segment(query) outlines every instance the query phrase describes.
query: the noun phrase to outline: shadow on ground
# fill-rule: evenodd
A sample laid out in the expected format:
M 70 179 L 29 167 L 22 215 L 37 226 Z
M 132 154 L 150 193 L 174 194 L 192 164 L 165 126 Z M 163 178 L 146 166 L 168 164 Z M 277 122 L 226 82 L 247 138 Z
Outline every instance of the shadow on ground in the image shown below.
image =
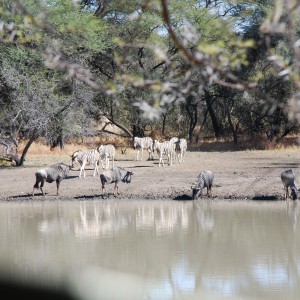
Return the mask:
M 180 195 L 173 198 L 173 200 L 192 200 L 192 197 L 190 195 L 184 194 L 182 195 Z
M 99 199 L 103 199 L 101 195 L 97 194 L 93 195 L 85 195 L 75 196 L 74 199 L 81 200 L 94 199 L 98 198 L 97 199 L 101 198 Z
M 263 195 L 257 195 L 259 196 L 255 196 L 251 199 L 257 201 L 276 201 L 283 200 L 278 197 L 279 196 L 271 195 L 267 196 Z

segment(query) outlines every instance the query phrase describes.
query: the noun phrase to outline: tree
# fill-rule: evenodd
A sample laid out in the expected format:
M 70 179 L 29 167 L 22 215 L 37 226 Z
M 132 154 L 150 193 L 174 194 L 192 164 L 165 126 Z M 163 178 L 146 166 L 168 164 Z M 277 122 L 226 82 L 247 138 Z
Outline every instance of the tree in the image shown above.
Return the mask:
M 55 63 L 54 54 L 67 53 L 69 60 L 77 61 L 84 64 L 88 61 L 90 55 L 95 51 L 101 51 L 104 46 L 99 39 L 102 27 L 102 23 L 91 15 L 78 12 L 71 6 L 69 1 L 62 1 L 58 4 L 48 7 L 48 19 L 43 26 L 39 22 L 37 17 L 43 7 L 34 6 L 35 1 L 26 1 L 27 6 L 18 10 L 13 10 L 11 16 L 15 21 L 12 31 L 2 45 L 1 50 L 2 55 L 1 66 L 2 83 L 9 88 L 8 102 L 2 101 L 1 105 L 4 113 L 0 116 L 2 124 L 9 124 L 18 129 L 19 137 L 29 139 L 20 160 L 20 166 L 24 162 L 27 152 L 32 142 L 41 137 L 45 138 L 53 147 L 58 140 L 62 146 L 66 138 L 79 134 L 89 134 L 87 129 L 91 118 L 91 100 L 95 92 L 88 86 L 76 80 L 73 76 L 81 67 L 76 64 L 61 65 L 62 69 L 67 68 L 70 75 L 66 77 L 64 72 L 51 69 Z M 23 8 L 27 12 L 24 16 L 20 16 Z M 46 69 L 44 65 L 45 54 L 46 56 L 46 64 L 50 69 Z M 84 61 L 82 57 L 83 53 L 87 54 Z M 51 26 L 48 24 L 51 18 Z M 51 64 L 49 57 L 53 59 Z
M 2 3 L 2 18 L 1 47 L 12 54 L 4 56 L 1 67 L 2 81 L 6 87 L 0 102 L 2 107 L 10 112 L 9 116 L 19 127 L 21 132 L 30 132 L 26 126 L 37 127 L 26 121 L 27 103 L 37 103 L 36 108 L 41 108 L 40 115 L 49 127 L 47 131 L 40 130 L 37 136 L 45 136 L 53 146 L 59 140 L 63 146 L 63 137 L 90 133 L 88 128 L 89 120 L 104 115 L 130 133 L 142 135 L 164 120 L 164 131 L 181 129 L 181 134 L 188 134 L 190 142 L 200 121 L 210 125 L 201 124 L 201 128 L 211 127 L 217 137 L 230 132 L 236 143 L 238 135 L 265 131 L 273 123 L 280 129 L 268 135 L 276 139 L 290 128 L 294 128 L 291 116 L 297 117 L 299 85 L 298 67 L 298 28 L 297 17 L 293 12 L 299 10 L 298 4 L 288 0 L 286 8 L 263 0 L 248 2 L 182 0 L 166 1 L 104 1 L 50 1 L 14 1 Z M 63 122 L 75 115 L 75 108 L 79 110 L 80 118 L 75 118 L 76 122 Z M 8 118 L 2 113 L 1 122 L 8 124 Z M 185 115 L 179 117 L 180 107 L 185 109 Z M 19 89 L 18 82 L 27 83 Z M 47 105 L 54 107 L 52 115 Z M 10 78 L 4 77 L 7 69 Z M 48 100 L 43 102 L 34 96 Z M 283 25 L 290 30 L 283 31 Z

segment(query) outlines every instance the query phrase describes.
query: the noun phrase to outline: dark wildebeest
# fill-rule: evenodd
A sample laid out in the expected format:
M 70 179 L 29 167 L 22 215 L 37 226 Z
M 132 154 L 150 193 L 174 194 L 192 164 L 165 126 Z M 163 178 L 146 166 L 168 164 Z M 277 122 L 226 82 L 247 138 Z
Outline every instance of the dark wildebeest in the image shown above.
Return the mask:
M 289 196 L 289 192 L 288 189 L 290 188 L 291 193 L 290 194 L 290 198 L 291 196 L 292 200 L 297 200 L 298 196 L 298 190 L 295 183 L 295 175 L 293 171 L 294 170 L 288 169 L 290 170 L 283 171 L 281 174 L 281 179 L 284 186 L 285 194 L 285 198 L 286 202 Z
M 131 177 L 133 173 L 122 168 L 118 167 L 114 167 L 110 170 L 105 171 L 100 175 L 100 179 L 102 187 L 102 197 L 104 197 L 104 190 L 106 194 L 105 184 L 114 183 L 115 183 L 113 194 L 115 197 L 117 192 L 118 195 L 118 183 L 121 181 L 126 183 L 130 183 L 131 181 Z
M 202 197 L 202 192 L 205 187 L 207 188 L 207 193 L 208 197 L 211 197 L 212 193 L 211 192 L 211 188 L 213 183 L 214 175 L 212 171 L 205 171 L 203 172 L 202 172 L 198 175 L 197 180 L 191 188 L 192 188 L 192 198 L 193 200 L 197 200 L 201 195 Z
M 55 181 L 56 181 L 57 191 L 57 196 L 59 193 L 59 186 L 61 181 L 65 178 L 67 178 L 69 170 L 71 169 L 71 166 L 69 166 L 63 163 L 57 163 L 57 164 L 38 170 L 35 174 L 36 178 L 36 182 L 33 187 L 33 197 L 34 195 L 34 189 L 38 189 L 40 188 L 44 196 L 45 196 L 45 194 L 43 190 L 44 183 L 46 182 L 51 183 Z

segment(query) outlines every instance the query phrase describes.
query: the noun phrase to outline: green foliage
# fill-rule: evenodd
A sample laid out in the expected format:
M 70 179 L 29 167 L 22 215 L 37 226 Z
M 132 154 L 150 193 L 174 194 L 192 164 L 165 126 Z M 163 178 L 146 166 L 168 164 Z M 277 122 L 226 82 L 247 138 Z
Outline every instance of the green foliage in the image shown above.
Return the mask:
M 0 80 L 6 91 L 0 94 L 0 125 L 9 123 L 9 118 L 14 120 L 24 135 L 29 136 L 39 128 L 38 134 L 51 140 L 62 133 L 68 136 L 92 133 L 89 128 L 92 118 L 107 115 L 128 128 L 138 127 L 144 130 L 161 126 L 163 120 L 169 129 L 185 136 L 198 126 L 212 131 L 219 126 L 226 134 L 231 131 L 235 134 L 259 127 L 261 133 L 275 121 L 265 115 L 260 118 L 264 103 L 255 93 L 254 88 L 245 96 L 235 89 L 247 89 L 249 81 L 263 95 L 268 94 L 284 105 L 295 90 L 295 82 L 299 82 L 297 64 L 293 62 L 294 49 L 288 38 L 277 37 L 268 39 L 269 45 L 265 44 L 260 31 L 268 32 L 274 23 L 277 35 L 284 19 L 274 16 L 274 3 L 269 1 L 224 1 L 220 3 L 213 1 L 183 0 L 167 1 L 170 20 L 170 25 L 162 14 L 162 6 L 160 0 L 136 1 L 103 1 L 100 8 L 100 1 L 82 1 L 80 6 L 74 1 L 67 0 L 55 1 L 24 0 L 24 7 L 14 0 L 0 2 L 0 42 Z M 267 58 L 270 53 L 275 57 L 277 65 L 272 64 Z M 233 86 L 233 90 L 222 89 L 222 85 Z M 283 15 L 283 10 L 276 9 L 276 14 Z M 167 30 L 168 25 L 174 30 L 173 35 Z M 283 120 L 281 110 L 277 119 Z M 189 106 L 187 99 L 193 99 Z M 281 127 L 287 124 L 279 121 Z M 42 122 L 34 122 L 38 117 Z M 295 31 L 294 36 L 300 35 Z
M 87 12 L 80 11 L 78 7 L 71 6 L 70 1 L 63 0 L 65 1 L 50 1 L 52 5 L 49 5 L 48 19 L 51 20 L 51 24 L 57 31 L 61 39 L 61 47 L 66 53 L 78 51 L 91 55 L 96 52 L 102 52 L 107 47 L 111 45 L 110 41 L 107 38 L 107 34 L 108 28 L 104 21 Z

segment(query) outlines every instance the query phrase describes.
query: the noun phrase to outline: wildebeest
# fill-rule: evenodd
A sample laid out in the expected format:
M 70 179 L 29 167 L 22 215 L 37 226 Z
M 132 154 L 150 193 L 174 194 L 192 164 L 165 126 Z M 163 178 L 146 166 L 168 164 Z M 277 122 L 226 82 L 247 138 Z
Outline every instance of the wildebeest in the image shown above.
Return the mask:
M 133 173 L 122 168 L 118 167 L 113 167 L 112 169 L 105 171 L 101 174 L 100 175 L 100 179 L 102 187 L 102 197 L 104 197 L 104 191 L 106 194 L 105 184 L 115 183 L 113 194 L 115 197 L 117 192 L 118 195 L 118 183 L 121 181 L 126 183 L 130 183 L 131 181 L 131 177 Z
M 293 200 L 297 200 L 298 196 L 298 190 L 296 186 L 295 179 L 295 175 L 292 169 L 288 169 L 290 170 L 283 171 L 281 174 L 281 179 L 284 186 L 285 194 L 285 200 L 287 200 L 289 196 L 289 188 L 290 190 L 290 196 L 292 199 Z
M 59 186 L 61 181 L 65 178 L 67 178 L 69 170 L 71 169 L 71 166 L 69 166 L 63 163 L 58 163 L 53 165 L 39 170 L 35 173 L 36 181 L 33 187 L 33 194 L 32 194 L 34 197 L 34 189 L 40 189 L 45 197 L 45 194 L 43 190 L 44 183 L 46 182 L 51 183 L 55 181 L 56 181 L 57 191 L 57 196 L 59 193 Z
M 214 175 L 212 171 L 204 171 L 199 174 L 196 181 L 192 186 L 192 198 L 193 200 L 197 200 L 201 195 L 202 197 L 202 192 L 205 187 L 207 188 L 207 196 L 210 197 L 211 197 L 212 193 L 211 192 L 212 185 L 213 183 Z
M 114 167 L 114 161 L 116 153 L 116 150 L 114 146 L 115 145 L 109 144 L 105 145 L 100 145 L 98 148 L 98 150 L 100 154 L 100 160 L 103 169 L 109 169 L 109 159 L 113 160 L 112 161 L 112 167 Z M 105 161 L 105 165 L 104 167 L 103 160 Z
M 140 160 L 142 161 L 143 157 L 143 150 L 145 149 L 147 150 L 149 155 L 148 160 L 152 159 L 153 161 L 153 141 L 151 137 L 134 137 L 133 148 L 137 150 L 136 160 L 139 160 L 139 154 L 141 150 L 141 156 Z
M 81 167 L 80 166 L 80 171 L 79 176 L 80 178 L 83 171 L 83 177 L 85 177 L 85 166 L 88 165 L 94 165 L 94 170 L 93 177 L 95 177 L 96 173 L 99 174 L 98 167 L 98 163 L 100 158 L 100 154 L 98 150 L 99 149 L 92 149 L 85 152 L 78 150 L 80 151 L 76 151 L 71 155 L 72 163 L 72 168 L 74 165 L 74 163 L 79 162 Z

